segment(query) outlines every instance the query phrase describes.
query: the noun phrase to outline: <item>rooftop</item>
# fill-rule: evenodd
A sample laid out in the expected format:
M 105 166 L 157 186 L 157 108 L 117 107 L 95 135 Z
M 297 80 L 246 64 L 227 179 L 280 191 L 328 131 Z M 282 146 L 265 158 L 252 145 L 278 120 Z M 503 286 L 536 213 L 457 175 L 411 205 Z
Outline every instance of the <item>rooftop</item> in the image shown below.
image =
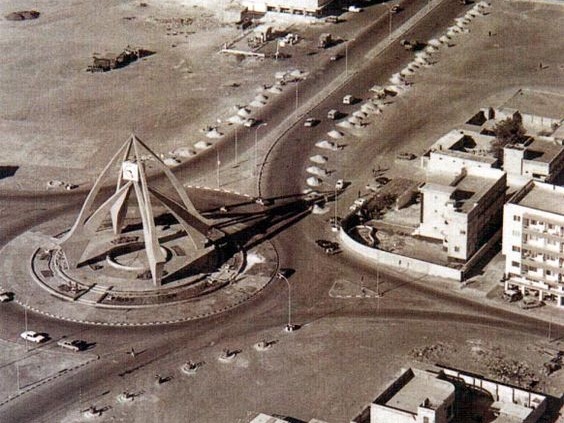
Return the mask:
M 539 182 L 535 182 L 523 188 L 526 193 L 521 199 L 514 202 L 519 205 L 564 216 L 564 187 Z
M 438 379 L 433 373 L 413 369 L 414 376 L 393 395 L 385 404 L 386 406 L 416 414 L 419 406 L 428 401 L 428 407 L 431 408 L 442 404 L 455 390 L 454 386 L 449 382 Z
M 470 168 L 463 168 L 463 173 L 456 175 L 440 172 L 427 172 L 427 183 L 422 187 L 422 191 L 429 190 L 451 193 L 451 199 L 455 200 L 457 211 L 464 213 L 468 213 L 490 190 L 504 174 L 502 171 L 495 169 Z
M 449 132 L 437 140 L 430 148 L 430 152 L 450 155 L 493 164 L 497 161 L 491 153 L 491 143 L 494 137 L 489 135 L 485 135 L 478 132 L 466 129 L 456 129 Z
M 546 163 L 551 163 L 560 153 L 564 148 L 563 146 L 554 142 L 534 139 L 526 148 L 525 160 L 536 161 Z

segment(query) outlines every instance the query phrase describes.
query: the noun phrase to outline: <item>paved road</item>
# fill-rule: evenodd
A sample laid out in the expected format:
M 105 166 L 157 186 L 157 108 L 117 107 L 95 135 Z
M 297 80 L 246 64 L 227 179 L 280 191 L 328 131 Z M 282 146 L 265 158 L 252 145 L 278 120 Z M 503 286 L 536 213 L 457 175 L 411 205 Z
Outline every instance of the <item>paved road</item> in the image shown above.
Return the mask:
M 108 389 L 119 374 L 162 358 L 174 351 L 181 345 L 187 354 L 211 344 L 235 345 L 241 336 L 269 328 L 282 327 L 286 318 L 286 285 L 274 283 L 246 306 L 209 319 L 161 328 L 118 329 L 86 326 L 52 320 L 28 313 L 28 326 L 49 332 L 55 339 L 63 335 L 74 336 L 97 342 L 94 351 L 102 356 L 100 360 L 74 375 L 48 384 L 4 406 L 0 413 L 8 421 L 56 421 L 65 410 L 78 408 L 78 391 L 86 399 L 95 398 Z M 320 253 L 313 241 L 325 234 L 326 229 L 320 220 L 311 218 L 289 228 L 276 238 L 282 267 L 294 269 L 295 273 L 290 279 L 293 289 L 295 321 L 305 325 L 325 316 L 341 316 L 354 317 L 377 316 L 384 319 L 438 320 L 503 328 L 529 334 L 546 335 L 546 324 L 525 316 L 516 315 L 433 289 L 385 276 L 383 285 L 386 295 L 379 305 L 374 301 L 336 302 L 327 295 L 335 277 L 355 279 L 361 272 L 368 280 L 375 277 L 371 270 L 350 262 L 344 255 L 328 257 Z M 324 122 L 304 135 L 304 127 L 299 125 L 285 137 L 269 159 L 264 184 L 266 196 L 280 196 L 300 192 L 302 185 L 304 164 L 310 154 L 314 142 L 328 130 L 329 124 Z M 64 213 L 76 213 L 82 193 L 65 193 L 58 195 L 48 194 L 31 198 L 15 195 L 0 197 L 8 206 L 25 213 L 19 216 L 14 213 L 1 221 L 3 230 L 1 240 L 5 242 L 30 227 Z M 353 94 L 363 98 L 371 84 L 383 82 L 409 58 L 407 52 L 395 45 L 375 60 L 350 83 L 323 102 L 311 113 L 322 118 L 327 110 L 337 105 L 344 94 Z M 439 26 L 446 26 L 463 7 L 449 0 L 405 38 L 428 39 Z M 376 26 L 349 46 L 349 62 L 351 66 L 360 63 L 375 40 L 387 36 L 387 26 L 382 18 Z M 3 338 L 14 340 L 23 326 L 24 312 L 12 303 L 0 307 L 0 332 Z M 304 99 L 314 94 L 344 69 L 344 61 L 331 63 L 300 85 L 300 95 Z M 179 170 L 180 179 L 190 178 L 215 167 L 215 154 L 208 152 Z M 291 92 L 274 108 L 265 109 L 263 117 L 273 129 L 294 106 L 294 96 Z M 403 13 L 393 18 L 404 21 L 418 7 L 425 1 L 413 0 Z M 254 135 L 252 129 L 247 135 L 239 138 L 241 149 L 253 147 Z M 405 309 L 404 301 L 420 301 L 430 304 L 429 309 Z M 137 351 L 146 350 L 133 364 L 125 352 L 133 346 Z M 315 284 L 311 280 L 312 271 L 321 269 L 325 277 L 318 277 Z M 197 197 L 195 203 L 211 201 L 212 197 Z M 381 148 L 388 148 L 391 141 L 385 141 Z M 376 152 L 371 145 L 367 148 L 373 156 Z M 553 333 L 562 332 L 562 328 L 553 327 Z M 54 198 L 58 205 L 52 208 Z M 223 154 L 231 154 L 228 148 Z

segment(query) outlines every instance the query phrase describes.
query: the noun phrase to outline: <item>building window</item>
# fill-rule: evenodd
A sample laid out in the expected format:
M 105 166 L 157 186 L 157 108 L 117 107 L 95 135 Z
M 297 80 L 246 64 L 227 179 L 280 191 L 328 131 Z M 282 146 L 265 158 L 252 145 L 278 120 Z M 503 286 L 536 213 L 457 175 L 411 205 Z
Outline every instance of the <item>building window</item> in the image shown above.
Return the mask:
M 513 246 L 512 249 L 512 251 L 516 252 L 520 252 L 521 250 L 521 248 L 517 246 Z
M 511 264 L 512 267 L 519 268 L 519 262 L 515 261 L 512 261 Z
M 459 252 L 460 250 L 461 249 L 457 246 L 455 246 L 454 249 L 455 252 Z
M 460 230 L 460 234 L 462 235 L 466 235 L 466 230 Z
M 513 218 L 513 220 L 518 222 L 521 221 L 521 217 L 517 215 L 514 215 Z
M 517 237 L 521 235 L 520 232 L 521 231 L 515 230 L 512 231 L 512 236 L 513 236 Z

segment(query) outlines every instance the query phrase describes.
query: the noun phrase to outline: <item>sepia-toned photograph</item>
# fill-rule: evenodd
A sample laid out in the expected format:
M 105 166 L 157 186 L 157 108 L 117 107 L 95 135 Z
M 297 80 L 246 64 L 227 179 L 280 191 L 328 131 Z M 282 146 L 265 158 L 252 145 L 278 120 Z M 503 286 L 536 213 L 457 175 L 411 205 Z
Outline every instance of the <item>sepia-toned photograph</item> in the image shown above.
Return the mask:
M 564 423 L 564 0 L 1 0 L 0 11 L 0 423 Z

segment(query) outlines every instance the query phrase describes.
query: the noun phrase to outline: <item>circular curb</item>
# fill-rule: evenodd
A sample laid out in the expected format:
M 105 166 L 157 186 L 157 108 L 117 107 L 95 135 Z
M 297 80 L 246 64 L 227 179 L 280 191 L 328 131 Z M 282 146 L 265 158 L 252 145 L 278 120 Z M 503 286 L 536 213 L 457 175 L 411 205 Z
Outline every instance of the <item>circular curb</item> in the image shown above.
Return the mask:
M 109 327 L 137 327 L 163 325 L 172 324 L 183 323 L 208 317 L 222 313 L 233 309 L 248 301 L 253 298 L 258 294 L 275 279 L 279 264 L 279 258 L 277 250 L 272 243 L 270 243 L 275 254 L 275 261 L 276 263 L 275 270 L 266 283 L 259 289 L 252 294 L 243 299 L 216 310 L 176 319 L 162 320 L 158 320 L 146 322 L 104 322 L 88 320 L 76 319 L 51 313 L 37 308 L 24 303 L 15 298 L 13 302 L 29 310 L 44 316 L 56 319 L 75 323 Z

